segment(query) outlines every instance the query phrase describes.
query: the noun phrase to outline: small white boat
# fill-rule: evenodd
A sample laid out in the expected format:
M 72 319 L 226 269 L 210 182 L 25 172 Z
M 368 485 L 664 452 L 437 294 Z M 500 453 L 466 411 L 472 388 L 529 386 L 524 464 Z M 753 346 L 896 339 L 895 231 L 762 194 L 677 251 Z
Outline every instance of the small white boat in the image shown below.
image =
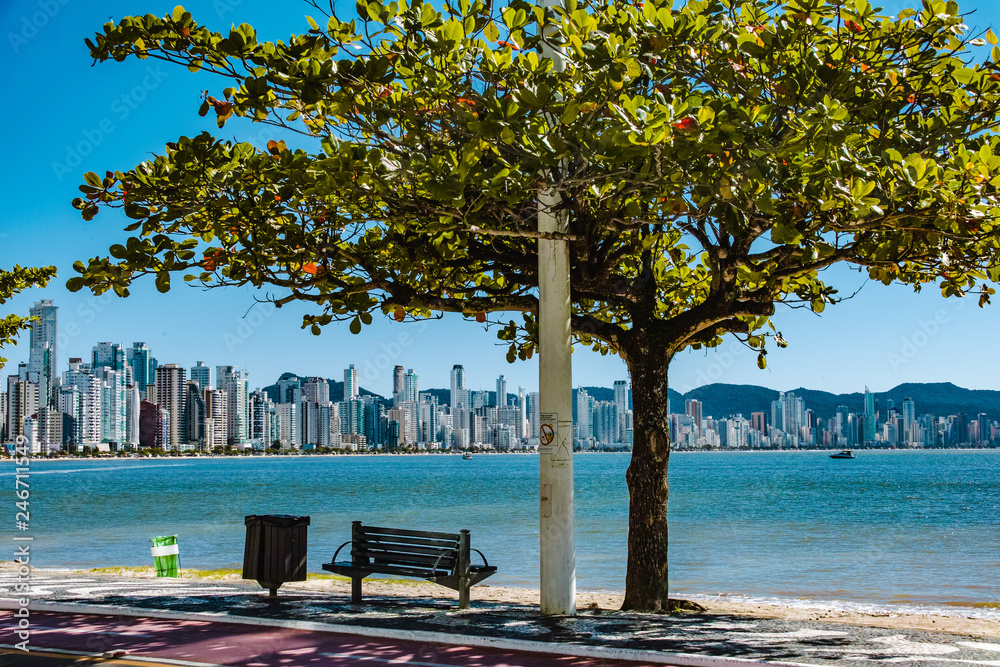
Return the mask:
M 835 454 L 831 454 L 829 458 L 836 459 L 852 459 L 856 458 L 852 451 L 853 450 L 843 450 L 840 452 Z
M 468 452 L 467 452 L 463 454 L 462 459 L 464 460 L 468 460 L 472 458 L 472 454 Z

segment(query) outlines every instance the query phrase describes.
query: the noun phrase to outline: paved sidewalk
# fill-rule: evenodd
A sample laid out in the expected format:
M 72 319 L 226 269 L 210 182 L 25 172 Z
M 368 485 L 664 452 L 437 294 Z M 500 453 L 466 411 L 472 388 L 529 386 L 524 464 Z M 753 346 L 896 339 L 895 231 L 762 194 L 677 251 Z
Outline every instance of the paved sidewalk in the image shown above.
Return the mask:
M 745 661 L 862 667 L 887 664 L 952 667 L 963 665 L 1000 666 L 1000 639 L 977 639 L 953 634 L 885 629 L 815 621 L 789 621 L 706 614 L 634 614 L 602 610 L 581 610 L 577 617 L 542 617 L 536 607 L 474 600 L 470 610 L 458 611 L 450 598 L 366 598 L 363 605 L 352 606 L 347 595 L 287 590 L 272 600 L 253 582 L 145 579 L 68 574 L 36 573 L 32 578 L 34 608 L 149 617 L 221 621 L 292 630 L 324 630 L 445 645 L 533 651 L 554 655 L 561 654 L 679 665 L 724 665 Z M 13 577 L 0 575 L 0 608 L 13 609 Z

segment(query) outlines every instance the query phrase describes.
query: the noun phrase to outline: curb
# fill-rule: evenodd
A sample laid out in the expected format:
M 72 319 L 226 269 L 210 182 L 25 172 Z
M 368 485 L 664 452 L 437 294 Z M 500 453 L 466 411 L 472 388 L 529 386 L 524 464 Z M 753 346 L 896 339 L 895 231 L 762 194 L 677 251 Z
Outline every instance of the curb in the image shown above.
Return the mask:
M 816 667 L 816 664 L 776 661 L 768 661 L 731 657 L 724 657 L 571 644 L 453 634 L 430 631 L 397 630 L 307 621 L 268 619 L 203 612 L 182 612 L 120 607 L 111 607 L 94 604 L 32 601 L 29 607 L 31 611 L 151 618 L 170 620 L 198 621 L 281 628 L 405 641 L 498 649 L 543 654 L 664 664 L 680 667 L 748 667 L 756 665 L 771 667 Z M 0 600 L 0 610 L 11 611 L 21 608 L 15 600 Z

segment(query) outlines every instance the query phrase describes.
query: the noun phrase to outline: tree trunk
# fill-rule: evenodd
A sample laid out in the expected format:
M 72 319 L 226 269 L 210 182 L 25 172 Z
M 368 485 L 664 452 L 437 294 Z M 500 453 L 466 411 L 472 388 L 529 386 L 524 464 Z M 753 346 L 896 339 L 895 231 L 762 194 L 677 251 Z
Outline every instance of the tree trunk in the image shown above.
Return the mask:
M 670 448 L 667 372 L 672 356 L 652 349 L 640 349 L 624 354 L 630 371 L 633 397 L 633 444 L 631 461 L 626 476 L 630 498 L 626 591 L 622 610 L 656 611 L 668 610 L 668 538 L 667 505 L 669 489 L 667 476 Z

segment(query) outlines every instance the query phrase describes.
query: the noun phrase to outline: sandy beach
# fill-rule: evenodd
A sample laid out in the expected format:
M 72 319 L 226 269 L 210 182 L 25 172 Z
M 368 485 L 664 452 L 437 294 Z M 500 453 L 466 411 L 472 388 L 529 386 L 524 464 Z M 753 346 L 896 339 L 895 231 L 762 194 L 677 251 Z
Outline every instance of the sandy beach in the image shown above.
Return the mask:
M 1000 638 L 1000 621 L 964 616 L 962 608 L 957 607 L 946 615 L 878 611 L 868 612 L 841 610 L 823 606 L 818 602 L 813 606 L 748 603 L 711 598 L 698 598 L 697 602 L 710 614 L 750 618 L 821 621 L 893 629 L 952 633 L 977 638 Z M 366 579 L 364 586 L 365 594 L 369 595 L 452 600 L 452 591 L 431 583 L 418 580 L 390 580 Z M 479 584 L 472 589 L 472 599 L 531 606 L 538 605 L 538 590 Z M 309 581 L 284 584 L 282 591 L 296 590 L 322 592 L 346 596 L 350 595 L 350 580 L 333 575 L 310 575 Z M 618 613 L 623 599 L 622 594 L 610 593 L 578 592 L 577 607 L 582 611 L 602 610 L 607 613 Z M 156 572 L 150 567 L 118 567 L 84 571 L 79 574 L 93 574 L 153 578 Z M 181 577 L 201 580 L 232 581 L 241 580 L 240 572 L 232 570 L 209 571 L 181 570 Z

